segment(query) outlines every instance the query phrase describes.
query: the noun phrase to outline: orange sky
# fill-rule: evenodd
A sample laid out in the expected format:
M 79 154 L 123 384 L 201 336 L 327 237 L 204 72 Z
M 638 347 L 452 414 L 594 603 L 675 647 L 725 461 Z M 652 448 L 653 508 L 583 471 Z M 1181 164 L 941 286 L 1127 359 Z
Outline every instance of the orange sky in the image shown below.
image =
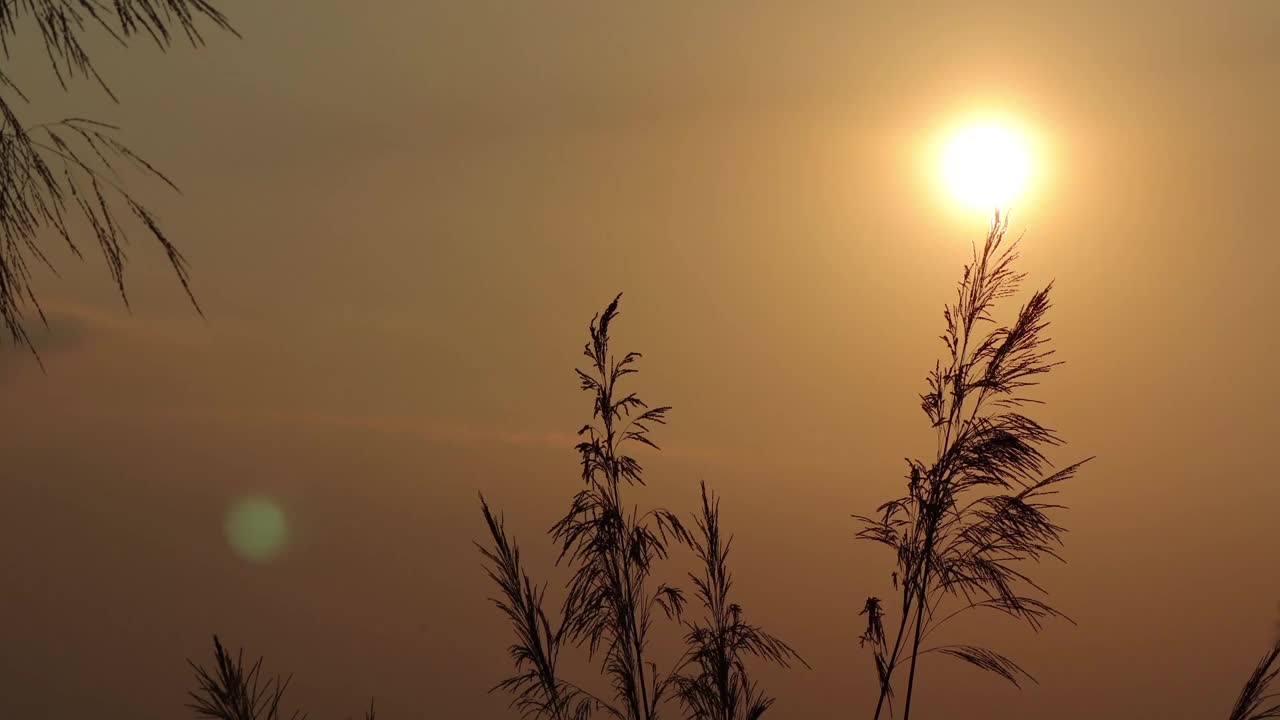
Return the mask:
M 1048 141 L 1047 178 L 1015 215 L 1031 287 L 1056 280 L 1051 337 L 1065 365 L 1047 378 L 1039 417 L 1069 441 L 1056 460 L 1099 456 L 1065 492 L 1068 564 L 1036 571 L 1058 605 L 1080 625 L 1054 624 L 1037 638 L 1006 622 L 972 624 L 1042 681 L 1021 692 L 946 659 L 922 664 L 921 718 L 1222 717 L 1275 630 L 1280 596 L 1275 518 L 1280 488 L 1272 457 L 1279 423 L 1274 322 L 1280 149 L 1280 5 L 1270 2 L 1002 3 L 961 10 L 942 3 L 628 3 L 380 2 L 222 3 L 245 39 L 215 36 L 202 52 L 104 54 L 101 66 L 123 103 L 112 107 L 87 84 L 59 99 L 37 55 L 10 61 L 35 102 L 24 117 L 38 123 L 65 111 L 121 124 L 130 143 L 180 183 L 183 196 L 138 182 L 191 260 L 207 323 L 193 314 L 155 247 L 131 249 L 131 317 L 95 257 L 82 266 L 54 253 L 64 278 L 40 278 L 52 330 L 38 335 L 48 374 L 12 350 L 0 357 L 6 404 L 0 429 L 7 479 L 0 487 L 0 717 L 125 719 L 181 714 L 189 657 L 206 657 L 212 631 L 296 675 L 291 695 L 316 718 L 355 716 L 372 693 L 385 717 L 510 718 L 504 697 L 484 693 L 506 670 L 507 629 L 484 600 L 490 593 L 472 544 L 483 536 L 476 491 L 503 509 L 538 573 L 554 558 L 546 536 L 579 482 L 571 435 L 590 415 L 573 375 L 590 316 L 624 290 L 619 346 L 645 352 L 636 389 L 675 410 L 646 461 L 652 501 L 692 512 L 701 478 L 718 490 L 735 545 L 737 588 L 750 616 L 796 645 L 815 670 L 760 673 L 780 719 L 858 716 L 876 700 L 870 656 L 856 647 L 862 599 L 888 591 L 889 556 L 853 540 L 853 520 L 900 491 L 903 456 L 929 451 L 934 442 L 916 397 L 940 350 L 941 310 L 984 220 L 949 209 L 920 164 L 921 149 L 953 116 L 990 107 L 1017 115 Z M 222 537 L 226 508 L 251 491 L 276 497 L 293 529 L 285 555 L 264 566 L 239 560 Z

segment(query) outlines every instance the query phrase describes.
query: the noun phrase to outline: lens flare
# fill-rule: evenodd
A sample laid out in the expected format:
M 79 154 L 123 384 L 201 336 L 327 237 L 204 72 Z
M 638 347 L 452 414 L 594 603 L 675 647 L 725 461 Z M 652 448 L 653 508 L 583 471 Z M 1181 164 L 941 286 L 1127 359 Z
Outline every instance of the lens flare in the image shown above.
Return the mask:
M 278 556 L 287 542 L 288 530 L 284 513 L 272 499 L 261 496 L 250 496 L 239 499 L 228 511 L 225 522 L 225 533 L 230 546 L 243 559 L 258 563 L 270 562 Z

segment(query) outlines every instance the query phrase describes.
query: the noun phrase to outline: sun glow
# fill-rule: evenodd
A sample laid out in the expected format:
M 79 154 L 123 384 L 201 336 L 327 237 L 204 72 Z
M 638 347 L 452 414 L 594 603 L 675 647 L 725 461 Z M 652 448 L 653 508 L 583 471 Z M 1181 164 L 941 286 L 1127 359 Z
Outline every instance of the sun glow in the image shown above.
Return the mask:
M 1031 173 L 1031 160 L 1027 142 L 1023 134 L 1008 125 L 994 122 L 980 122 L 962 126 L 951 133 L 945 143 L 942 153 L 942 179 L 953 198 L 969 207 L 988 211 L 994 208 L 1006 209 L 1025 192 Z

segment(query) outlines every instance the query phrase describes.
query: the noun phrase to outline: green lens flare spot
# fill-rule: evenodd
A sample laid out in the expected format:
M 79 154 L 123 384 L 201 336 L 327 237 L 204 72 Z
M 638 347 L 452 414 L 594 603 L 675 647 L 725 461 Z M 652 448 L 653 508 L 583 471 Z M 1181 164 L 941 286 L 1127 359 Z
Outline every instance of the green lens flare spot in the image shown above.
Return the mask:
M 258 496 L 250 496 L 238 500 L 228 511 L 225 523 L 226 536 L 233 550 L 244 559 L 255 562 L 268 562 L 277 557 L 284 547 L 288 532 L 284 513 L 276 503 L 269 498 Z

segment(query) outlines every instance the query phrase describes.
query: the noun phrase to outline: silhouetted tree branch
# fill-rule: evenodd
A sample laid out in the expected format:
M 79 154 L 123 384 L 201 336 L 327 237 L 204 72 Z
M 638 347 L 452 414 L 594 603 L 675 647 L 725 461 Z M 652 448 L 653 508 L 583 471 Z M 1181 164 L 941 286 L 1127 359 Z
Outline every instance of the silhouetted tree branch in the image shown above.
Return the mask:
M 43 265 L 57 274 L 48 254 L 50 237 L 55 236 L 78 258 L 83 258 L 84 231 L 76 229 L 77 217 L 101 251 L 118 291 L 127 306 L 124 273 L 130 224 L 137 226 L 159 243 L 193 305 L 200 311 L 192 293 L 188 265 L 151 211 L 127 190 L 120 172 L 126 166 L 159 179 L 176 190 L 176 185 L 116 138 L 117 127 L 78 117 L 31 125 L 23 124 L 13 103 L 28 101 L 8 67 L 0 70 L 0 320 L 12 341 L 32 347 L 25 326 L 24 308 L 31 308 L 44 320 L 30 274 L 34 265 Z M 7 62 L 13 55 L 12 40 L 22 33 L 39 33 L 50 68 L 64 91 L 77 76 L 92 80 L 115 101 L 115 96 L 96 69 L 88 46 L 94 36 L 125 46 L 142 35 L 164 52 L 180 34 L 194 47 L 204 44 L 201 23 L 235 34 L 226 16 L 206 0 L 0 0 L 0 47 Z

